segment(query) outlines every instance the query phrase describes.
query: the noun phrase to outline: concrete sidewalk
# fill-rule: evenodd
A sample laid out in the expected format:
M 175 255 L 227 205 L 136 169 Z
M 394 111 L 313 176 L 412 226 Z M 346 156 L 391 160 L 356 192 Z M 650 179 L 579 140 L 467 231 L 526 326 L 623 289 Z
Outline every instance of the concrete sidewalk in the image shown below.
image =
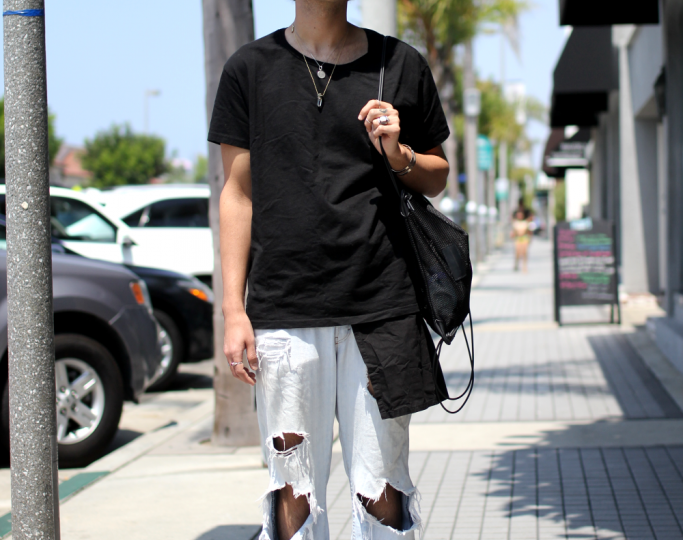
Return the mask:
M 411 473 L 421 493 L 426 539 L 537 539 L 574 538 L 683 539 L 683 379 L 651 345 L 646 335 L 630 325 L 620 327 L 579 322 L 606 320 L 607 313 L 597 308 L 579 308 L 564 315 L 578 324 L 559 328 L 552 322 L 552 275 L 549 243 L 535 240 L 532 245 L 529 274 L 513 273 L 510 249 L 492 258 L 487 272 L 479 277 L 472 298 L 476 346 L 476 385 L 471 401 L 459 415 L 451 416 L 436 407 L 414 416 L 411 432 Z M 258 534 L 262 514 L 256 501 L 265 491 L 269 480 L 258 448 L 215 448 L 210 445 L 213 401 L 210 395 L 204 401 L 177 414 L 176 422 L 146 434 L 80 472 L 94 481 L 68 497 L 61 507 L 62 539 L 249 540 Z M 335 446 L 328 495 L 328 513 L 332 538 L 350 538 L 350 494 L 339 451 Z M 470 373 L 463 346 L 459 341 L 443 352 L 442 364 L 454 393 Z M 632 321 L 643 317 L 643 313 L 626 313 Z

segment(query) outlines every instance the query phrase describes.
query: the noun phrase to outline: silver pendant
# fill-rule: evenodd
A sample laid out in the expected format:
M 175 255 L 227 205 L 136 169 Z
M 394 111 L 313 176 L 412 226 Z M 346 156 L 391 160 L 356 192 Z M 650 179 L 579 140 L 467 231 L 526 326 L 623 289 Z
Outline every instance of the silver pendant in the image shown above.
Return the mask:
M 320 79 L 324 79 L 326 77 L 326 73 L 321 69 L 319 69 L 318 73 L 317 71 L 317 75 Z
M 320 108 L 322 107 L 323 101 L 323 96 L 320 94 L 318 94 L 317 107 Z

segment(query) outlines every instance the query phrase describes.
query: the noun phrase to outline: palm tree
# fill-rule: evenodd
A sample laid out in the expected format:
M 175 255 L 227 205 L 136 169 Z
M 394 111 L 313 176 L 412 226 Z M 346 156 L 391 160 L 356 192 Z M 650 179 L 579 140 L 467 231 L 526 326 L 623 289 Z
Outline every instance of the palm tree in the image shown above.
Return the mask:
M 449 178 L 449 194 L 454 195 L 457 191 L 457 145 L 453 123 L 453 116 L 462 109 L 460 85 L 458 78 L 459 71 L 455 56 L 456 46 L 470 42 L 478 32 L 486 31 L 493 26 L 503 25 L 516 18 L 528 5 L 526 0 L 399 0 L 399 35 L 405 40 L 422 50 L 430 65 L 451 130 L 452 135 L 446 146 L 447 157 L 451 166 L 451 174 Z
M 259 436 L 251 389 L 231 376 L 227 361 L 222 355 L 224 327 L 221 314 L 222 282 L 220 272 L 218 209 L 219 199 L 223 184 L 223 172 L 220 150 L 216 145 L 209 144 L 208 179 L 211 188 L 210 211 L 210 224 L 213 232 L 215 264 L 213 278 L 213 285 L 216 301 L 214 307 L 214 336 L 216 368 L 214 383 L 216 399 L 213 441 L 219 445 L 245 446 L 259 444 Z M 238 48 L 254 39 L 252 0 L 203 0 L 207 117 L 210 121 L 213 105 L 224 64 Z

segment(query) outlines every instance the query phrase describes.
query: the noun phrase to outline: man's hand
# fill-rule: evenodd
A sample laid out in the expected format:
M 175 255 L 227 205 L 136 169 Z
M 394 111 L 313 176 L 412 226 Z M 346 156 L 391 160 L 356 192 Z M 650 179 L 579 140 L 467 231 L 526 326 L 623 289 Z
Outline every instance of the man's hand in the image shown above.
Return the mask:
M 255 341 L 253 329 L 250 321 L 245 312 L 243 311 L 225 316 L 224 353 L 230 366 L 233 376 L 249 385 L 254 386 L 256 381 L 255 374 L 252 372 L 258 370 L 258 362 L 255 347 Z M 246 348 L 248 365 L 243 364 L 244 357 L 243 354 Z M 250 367 L 252 371 L 247 368 Z
M 398 111 L 389 103 L 376 100 L 370 100 L 363 108 L 357 118 L 363 122 L 371 141 L 375 147 L 377 151 L 381 153 L 379 142 L 381 137 L 383 148 L 386 153 L 392 168 L 399 170 L 403 169 L 410 162 L 411 152 L 399 144 L 400 126 L 400 120 Z M 386 123 L 382 124 L 383 117 L 386 117 Z

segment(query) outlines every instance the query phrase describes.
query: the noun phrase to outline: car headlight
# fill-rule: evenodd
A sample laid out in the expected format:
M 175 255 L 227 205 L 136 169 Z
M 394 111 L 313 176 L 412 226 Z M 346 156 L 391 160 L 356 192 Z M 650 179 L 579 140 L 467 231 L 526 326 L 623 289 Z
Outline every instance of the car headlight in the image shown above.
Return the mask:
M 211 289 L 198 279 L 195 278 L 186 279 L 177 281 L 177 285 L 185 290 L 197 298 L 208 303 L 214 303 L 214 295 Z
M 152 313 L 152 305 L 150 296 L 146 285 L 144 281 L 140 280 L 130 281 L 130 287 L 134 297 L 136 301 L 139 305 L 144 305 Z

